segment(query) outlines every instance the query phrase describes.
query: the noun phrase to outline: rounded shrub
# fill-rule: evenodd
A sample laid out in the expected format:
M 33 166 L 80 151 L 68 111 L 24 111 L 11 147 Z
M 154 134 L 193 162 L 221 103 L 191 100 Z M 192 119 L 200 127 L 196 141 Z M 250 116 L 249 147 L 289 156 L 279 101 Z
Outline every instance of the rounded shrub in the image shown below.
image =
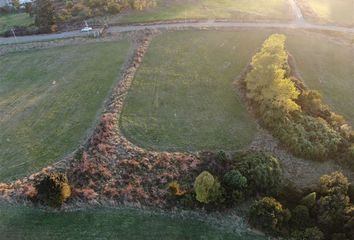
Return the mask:
M 243 176 L 247 176 L 248 184 L 250 190 L 254 192 L 267 193 L 271 193 L 277 190 L 280 185 L 281 180 L 282 172 L 279 162 L 276 158 L 266 153 L 262 152 L 247 152 L 237 157 L 236 161 L 238 161 L 237 168 Z
M 285 227 L 291 216 L 290 211 L 283 208 L 282 204 L 275 199 L 270 197 L 264 197 L 253 204 L 250 209 L 250 216 L 249 220 L 252 225 L 266 232 L 274 234 L 281 234 L 285 232 Z
M 194 185 L 194 189 L 196 194 L 196 198 L 199 202 L 204 203 L 206 203 L 215 202 L 222 194 L 221 186 L 219 182 L 215 179 L 213 175 L 206 171 L 203 171 L 195 180 Z
M 241 174 L 238 170 L 231 170 L 225 174 L 223 179 L 226 186 L 232 189 L 233 190 L 243 190 L 247 188 L 247 178 Z
M 65 174 L 59 173 L 51 173 L 46 175 L 45 175 L 41 181 L 36 185 L 36 189 L 38 193 L 37 198 L 43 203 L 48 205 L 52 207 L 60 207 L 71 195 L 71 188 L 69 184 L 68 180 Z

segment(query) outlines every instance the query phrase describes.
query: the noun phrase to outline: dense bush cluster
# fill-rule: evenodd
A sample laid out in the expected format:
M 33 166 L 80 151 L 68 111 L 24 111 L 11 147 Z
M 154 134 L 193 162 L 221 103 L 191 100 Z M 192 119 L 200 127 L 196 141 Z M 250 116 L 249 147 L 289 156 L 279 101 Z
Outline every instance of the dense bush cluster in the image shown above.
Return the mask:
M 35 187 L 38 193 L 37 198 L 39 201 L 52 207 L 60 207 L 71 195 L 71 188 L 69 184 L 68 180 L 65 174 L 59 173 L 51 173 L 46 175 L 39 181 Z
M 348 190 L 349 184 L 347 179 L 341 172 L 335 172 L 329 175 L 325 175 L 321 177 L 317 192 L 313 192 L 306 195 L 294 206 L 287 205 L 285 206 L 280 202 L 273 198 L 267 197 L 260 199 L 253 204 L 250 211 L 250 223 L 254 226 L 272 234 L 291 238 L 296 240 L 311 239 L 333 239 L 350 240 L 354 239 L 354 206 L 350 201 L 348 194 Z
M 282 171 L 278 160 L 269 154 L 262 152 L 250 152 L 240 152 L 229 158 L 222 152 L 218 153 L 213 157 L 208 156 L 207 163 L 201 165 L 203 172 L 195 179 L 194 190 L 198 201 L 205 204 L 213 203 L 217 203 L 224 206 L 227 205 L 231 206 L 240 202 L 251 196 L 263 195 L 271 193 L 275 193 L 278 189 L 281 182 Z
M 251 64 L 252 68 L 244 79 L 247 97 L 256 113 L 264 126 L 271 130 L 274 135 L 294 154 L 301 157 L 322 160 L 329 158 L 334 158 L 353 166 L 352 144 L 354 143 L 352 128 L 345 121 L 343 117 L 331 112 L 328 106 L 323 103 L 319 92 L 307 90 L 301 82 L 301 81 L 290 76 L 290 67 L 288 62 L 289 56 L 285 48 L 285 35 L 274 34 L 265 41 L 262 48 L 253 58 Z

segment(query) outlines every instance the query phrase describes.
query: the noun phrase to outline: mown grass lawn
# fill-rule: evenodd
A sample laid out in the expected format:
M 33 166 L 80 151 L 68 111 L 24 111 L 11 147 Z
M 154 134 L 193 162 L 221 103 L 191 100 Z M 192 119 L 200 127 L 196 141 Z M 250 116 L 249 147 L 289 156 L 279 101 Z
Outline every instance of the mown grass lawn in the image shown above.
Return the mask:
M 1 56 L 0 63 L 0 181 L 8 180 L 17 178 L 38 170 L 57 160 L 75 149 L 93 124 L 98 113 L 113 84 L 118 78 L 121 67 L 125 60 L 130 45 L 126 39 L 119 42 L 107 43 L 97 43 L 53 48 L 42 50 L 36 50 L 14 53 Z
M 7 14 L 0 16 L 0 34 L 1 34 L 7 31 L 16 26 L 28 26 L 32 24 L 33 24 L 33 18 L 28 15 L 30 14 L 24 13 L 20 13 L 16 14 Z
M 308 17 L 310 20 L 318 23 L 327 22 L 333 23 L 341 25 L 354 26 L 354 5 L 353 0 L 305 0 L 301 0 L 305 5 L 311 9 L 316 16 L 307 16 L 305 12 L 305 17 Z
M 140 12 L 136 11 L 132 11 L 126 14 L 108 17 L 108 21 L 111 23 L 147 22 L 152 21 L 172 20 L 195 19 L 222 19 L 245 20 L 259 20 L 263 19 L 278 20 L 288 20 L 292 19 L 292 13 L 287 0 L 207 0 L 159 0 L 156 8 L 154 8 Z
M 248 233 L 244 226 L 238 226 L 239 233 L 234 233 L 229 229 L 220 229 L 197 220 L 190 220 L 154 214 L 144 213 L 137 210 L 106 208 L 89 209 L 71 212 L 48 212 L 38 209 L 17 206 L 0 205 L 0 225 L 1 239 L 10 239 L 45 240 L 50 239 L 54 240 L 71 239 L 83 240 L 90 239 L 120 239 L 124 240 L 135 239 L 164 239 L 168 240 L 193 239 L 207 239 L 260 240 L 267 238 L 253 234 Z
M 190 31 L 167 33 L 159 36 L 154 39 L 135 78 L 131 89 L 127 96 L 121 120 L 121 128 L 126 137 L 135 143 L 148 149 L 167 150 L 235 150 L 247 146 L 252 140 L 256 132 L 256 125 L 233 89 L 232 83 L 246 66 L 249 60 L 265 39 L 267 35 L 266 31 L 245 31 L 236 32 L 210 31 Z
M 344 45 L 339 42 L 334 41 L 315 33 L 311 34 L 307 33 L 299 34 L 288 34 L 287 45 L 288 49 L 295 58 L 297 66 L 297 69 L 308 87 L 312 89 L 317 90 L 321 93 L 326 103 L 330 105 L 334 111 L 343 115 L 354 127 L 354 51 L 351 45 Z

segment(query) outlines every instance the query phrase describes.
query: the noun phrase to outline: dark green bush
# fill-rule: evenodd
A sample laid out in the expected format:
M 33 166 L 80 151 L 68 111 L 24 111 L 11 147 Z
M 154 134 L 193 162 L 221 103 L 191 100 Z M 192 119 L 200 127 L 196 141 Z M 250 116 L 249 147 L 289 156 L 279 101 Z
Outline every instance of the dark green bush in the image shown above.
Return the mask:
M 71 189 L 67 178 L 65 174 L 59 173 L 51 173 L 44 176 L 43 179 L 36 184 L 36 189 L 38 193 L 37 197 L 39 201 L 52 207 L 60 207 L 71 195 Z
M 231 170 L 225 174 L 223 179 L 226 186 L 233 190 L 240 190 L 242 191 L 246 189 L 247 187 L 247 178 L 240 173 L 240 171 L 236 170 Z
M 249 220 L 252 225 L 268 233 L 274 234 L 278 235 L 278 234 L 282 235 L 286 230 L 286 226 L 291 216 L 290 211 L 286 209 L 284 209 L 282 205 L 278 201 L 273 198 L 269 197 L 265 197 L 260 200 L 256 201 L 250 208 L 250 216 Z
M 298 206 L 294 208 L 291 212 L 291 221 L 290 219 L 291 226 L 293 229 L 297 229 L 301 230 L 311 226 L 313 224 L 308 207 L 303 205 L 298 205 Z
M 312 227 L 314 228 L 308 228 L 304 230 L 298 231 L 293 232 L 292 235 L 292 239 L 297 240 L 323 240 L 324 238 L 324 234 L 316 227 Z
M 274 157 L 266 153 L 262 152 L 247 152 L 237 156 L 236 162 L 237 168 L 243 176 L 247 176 L 248 184 L 250 191 L 257 193 L 272 193 L 276 191 L 280 185 L 281 181 L 282 171 L 279 164 L 278 160 Z
M 350 198 L 350 202 L 353 203 L 354 203 L 354 185 L 352 182 L 350 185 L 349 183 L 348 190 L 348 197 Z
M 317 204 L 317 220 L 323 230 L 330 232 L 341 232 L 340 230 L 342 229 L 345 222 L 345 217 L 344 215 L 346 207 L 349 205 L 349 197 L 347 196 L 348 186 L 349 184 L 347 179 L 342 173 L 338 172 L 334 172 L 333 174 L 327 175 L 322 176 L 320 180 L 320 186 L 322 195 Z

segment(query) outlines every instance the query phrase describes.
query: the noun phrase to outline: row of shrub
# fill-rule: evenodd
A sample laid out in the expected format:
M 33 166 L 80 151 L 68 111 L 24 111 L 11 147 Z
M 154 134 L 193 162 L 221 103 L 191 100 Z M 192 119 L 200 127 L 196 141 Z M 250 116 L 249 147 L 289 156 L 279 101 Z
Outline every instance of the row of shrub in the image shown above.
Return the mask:
M 329 107 L 323 103 L 320 95 L 317 91 L 307 90 L 303 83 L 294 77 L 290 76 L 289 55 L 285 48 L 285 36 L 280 34 L 273 34 L 265 41 L 261 50 L 252 58 L 251 69 L 246 76 L 244 80 L 244 86 L 246 91 L 246 95 L 252 106 L 262 125 L 271 130 L 274 136 L 294 154 L 301 157 L 323 161 L 329 158 L 336 159 L 349 165 L 354 167 L 354 132 L 351 127 L 347 124 L 343 117 L 331 111 Z
M 174 196 L 182 203 L 194 207 L 193 201 L 207 209 L 229 208 L 240 204 L 245 201 L 256 199 L 249 209 L 249 221 L 251 225 L 271 235 L 284 237 L 296 240 L 322 240 L 326 239 L 337 240 L 354 240 L 354 187 L 342 173 L 338 172 L 322 176 L 317 187 L 306 189 L 300 189 L 283 181 L 281 168 L 278 159 L 264 152 L 247 151 L 235 153 L 232 157 L 227 157 L 223 152 L 208 159 L 200 166 L 200 174 L 196 177 L 192 187 L 193 191 L 188 191 L 188 188 L 184 188 L 176 181 L 171 182 L 169 186 Z
M 186 191 L 175 181 L 171 182 L 169 186 L 175 196 L 181 198 L 184 203 L 188 200 L 190 206 L 192 196 L 198 202 L 202 204 L 207 204 L 213 208 L 231 207 L 241 202 L 250 197 L 255 196 L 271 194 L 275 194 L 278 190 L 282 179 L 282 171 L 278 160 L 274 157 L 264 152 L 256 152 L 248 151 L 246 152 L 239 152 L 230 158 L 222 152 L 214 158 L 212 157 L 198 168 L 203 171 L 196 177 L 193 186 L 189 186 L 194 191 Z

